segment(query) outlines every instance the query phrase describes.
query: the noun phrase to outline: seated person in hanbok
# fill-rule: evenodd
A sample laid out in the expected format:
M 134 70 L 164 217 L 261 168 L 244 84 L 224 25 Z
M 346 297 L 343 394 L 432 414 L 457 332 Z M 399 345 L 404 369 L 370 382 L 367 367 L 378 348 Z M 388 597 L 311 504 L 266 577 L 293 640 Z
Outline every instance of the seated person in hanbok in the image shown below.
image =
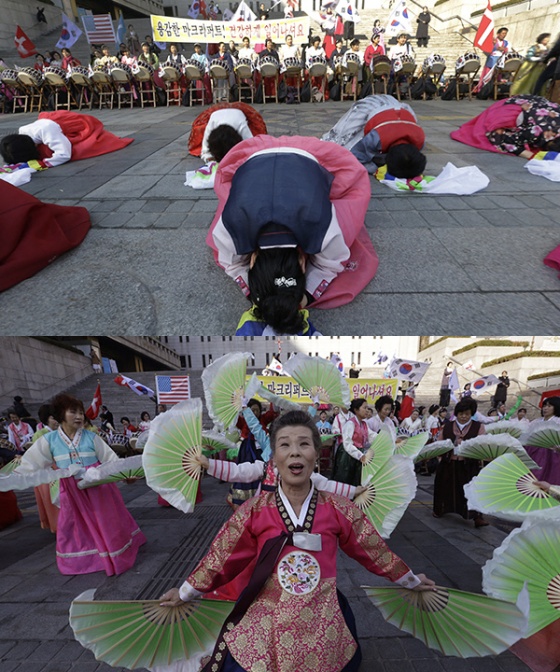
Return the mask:
M 69 161 L 90 158 L 122 149 L 133 142 L 133 138 L 120 138 L 105 130 L 101 121 L 91 115 L 65 111 L 41 112 L 37 120 L 19 128 L 18 134 L 4 136 L 0 141 L 0 153 L 6 165 L 0 169 L 0 180 L 17 170 L 31 173 L 60 165 Z
M 336 143 L 350 150 L 370 173 L 374 173 L 379 165 L 392 163 L 388 172 L 396 178 L 412 178 L 422 174 L 427 161 L 421 151 L 425 142 L 425 133 L 417 121 L 416 116 L 411 107 L 388 95 L 376 94 L 357 101 L 340 119 L 331 130 L 323 135 L 322 140 Z M 398 147 L 398 151 L 391 151 Z
M 105 571 L 107 575 L 122 574 L 134 565 L 139 547 L 147 540 L 126 508 L 116 484 L 105 484 L 80 490 L 74 477 L 60 479 L 60 512 L 58 520 L 56 548 L 57 563 L 60 573 L 70 575 Z M 85 411 L 81 401 L 66 394 L 59 394 L 52 401 L 54 417 L 59 423 L 59 428 L 39 438 L 25 454 L 15 473 L 28 474 L 40 469 L 57 468 L 61 469 L 78 464 L 86 470 L 103 463 L 120 459 L 98 435 L 83 429 Z
M 336 44 L 335 48 L 331 53 L 329 60 L 330 67 L 334 70 L 336 66 L 341 60 L 347 49 L 342 38 L 336 38 Z
M 251 48 L 250 43 L 250 38 L 245 36 L 242 40 L 242 45 L 238 51 L 238 59 L 249 59 L 253 62 L 257 61 L 258 56 L 255 51 Z
M 203 670 L 211 670 L 220 663 L 222 672 L 283 669 L 297 671 L 348 672 L 357 670 L 362 659 L 354 619 L 346 599 L 336 588 L 336 558 L 339 547 L 370 571 L 412 591 L 434 590 L 434 582 L 421 575 L 416 576 L 399 557 L 393 554 L 360 509 L 345 498 L 316 490 L 310 479 L 321 450 L 321 439 L 312 418 L 304 411 L 290 411 L 277 420 L 270 431 L 273 459 L 279 474 L 279 485 L 274 492 L 265 492 L 249 501 L 236 512 L 218 534 L 207 555 L 181 586 L 170 590 L 160 598 L 163 606 L 177 606 L 227 585 L 249 566 L 260 568 L 253 573 L 217 641 L 210 661 Z
M 301 51 L 299 45 L 295 45 L 293 42 L 293 35 L 287 35 L 285 43 L 280 49 L 279 54 L 281 62 L 284 63 L 286 58 L 296 58 L 301 61 Z
M 381 36 L 379 33 L 373 33 L 371 39 L 371 43 L 366 49 L 364 55 L 364 63 L 367 68 L 371 68 L 374 57 L 378 56 L 385 55 L 385 51 L 384 47 L 380 44 Z
M 326 54 L 324 49 L 321 45 L 321 38 L 318 36 L 314 36 L 311 43 L 311 46 L 308 47 L 306 51 L 306 67 L 310 67 L 313 58 L 326 58 Z
M 32 426 L 22 420 L 14 408 L 9 408 L 8 413 L 10 422 L 7 427 L 8 433 L 8 439 L 15 448 L 17 454 L 22 454 L 26 448 L 32 441 L 34 432 Z
M 395 60 L 403 56 L 407 56 L 415 58 L 415 54 L 414 50 L 412 46 L 408 41 L 408 37 L 406 33 L 402 33 L 397 36 L 397 44 L 392 46 L 389 50 L 388 56 L 391 60 Z
M 274 59 L 279 62 L 280 58 L 278 52 L 275 48 L 274 43 L 272 39 L 268 38 L 265 42 L 265 48 L 258 54 L 259 60 L 266 56 L 272 57 Z
M 307 316 L 303 311 L 308 304 L 327 308 L 339 306 L 351 301 L 375 275 L 378 259 L 364 224 L 370 193 L 369 179 L 366 171 L 348 151 L 332 143 L 325 143 L 311 137 L 275 137 L 260 135 L 244 141 L 231 149 L 222 161 L 216 175 L 215 189 L 219 200 L 218 209 L 206 240 L 213 250 L 216 261 L 237 284 L 251 303 L 250 316 L 245 315 L 242 324 L 248 318 L 263 322 L 275 333 L 297 334 L 304 329 Z
M 208 67 L 208 60 L 207 56 L 203 53 L 202 48 L 200 44 L 196 43 L 194 46 L 194 51 L 192 55 L 191 54 L 191 59 L 195 60 L 202 64 L 206 70 Z
M 102 56 L 95 59 L 93 65 L 95 67 L 108 67 L 118 65 L 118 57 L 110 55 L 110 48 L 106 45 L 102 45 L 101 50 Z
M 175 65 L 181 68 L 185 65 L 186 59 L 179 51 L 177 44 L 173 43 L 169 45 L 169 54 L 164 64 Z
M 542 151 L 560 151 L 560 105 L 553 103 L 542 97 L 528 94 L 520 94 L 494 103 L 480 114 L 449 134 L 453 139 L 471 146 L 493 152 L 512 154 L 530 159 Z
M 212 61 L 224 61 L 227 65 L 228 69 L 233 73 L 234 67 L 234 62 L 231 54 L 227 50 L 227 46 L 224 41 L 219 43 L 218 53 L 213 57 Z
M 67 71 L 74 67 L 82 65 L 81 63 L 77 58 L 72 55 L 71 51 L 67 48 L 62 48 L 62 55 L 63 56 L 62 63 L 62 68 Z
M 145 63 L 151 66 L 154 70 L 158 68 L 160 63 L 158 55 L 150 48 L 150 43 L 145 41 L 141 46 L 142 50 L 138 57 L 138 63 L 140 64 Z

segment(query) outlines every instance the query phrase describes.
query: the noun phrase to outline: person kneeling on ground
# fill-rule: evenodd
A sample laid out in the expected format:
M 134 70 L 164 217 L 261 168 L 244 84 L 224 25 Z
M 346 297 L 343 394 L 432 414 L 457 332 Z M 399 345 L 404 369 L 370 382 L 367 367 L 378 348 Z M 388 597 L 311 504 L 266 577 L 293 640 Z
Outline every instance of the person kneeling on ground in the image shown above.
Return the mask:
M 395 99 L 391 96 L 376 94 L 357 101 L 329 132 L 323 135 L 323 140 L 337 143 L 350 150 L 355 157 L 363 164 L 370 173 L 375 173 L 379 166 L 387 164 L 387 171 L 394 177 L 407 179 L 421 176 L 425 170 L 426 158 L 421 151 L 425 142 L 425 134 L 410 106 Z
M 219 200 L 218 210 L 207 238 L 207 244 L 213 249 L 216 261 L 237 284 L 251 301 L 253 308 L 243 313 L 237 334 L 271 334 L 275 333 L 312 335 L 315 331 L 309 322 L 306 306 L 335 307 L 351 301 L 374 276 L 379 261 L 363 223 L 371 192 L 367 172 L 349 152 L 331 143 L 324 143 L 315 138 L 291 137 L 277 138 L 261 135 L 242 142 L 228 152 L 218 168 L 215 187 Z

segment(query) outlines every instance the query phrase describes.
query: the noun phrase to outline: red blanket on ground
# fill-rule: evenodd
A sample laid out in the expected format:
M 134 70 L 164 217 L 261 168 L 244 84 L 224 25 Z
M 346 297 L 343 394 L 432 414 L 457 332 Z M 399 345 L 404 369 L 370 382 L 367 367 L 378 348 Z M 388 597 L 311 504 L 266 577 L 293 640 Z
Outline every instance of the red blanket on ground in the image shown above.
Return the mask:
M 2 226 L 2 245 L 0 249 L 0 291 L 3 291 L 32 276 L 65 252 L 79 245 L 85 237 L 91 226 L 90 215 L 84 207 L 70 207 L 44 203 L 5 181 L 0 180 L 0 222 Z
M 489 142 L 486 133 L 490 132 L 499 128 L 515 128 L 517 125 L 517 119 L 522 109 L 518 104 L 510 104 L 506 105 L 506 100 L 499 100 L 493 104 L 480 114 L 464 124 L 458 129 L 450 133 L 450 137 L 455 140 L 476 148 L 494 152 L 502 153 L 496 146 Z
M 262 134 L 267 134 L 267 128 L 263 118 L 254 108 L 247 104 L 240 102 L 232 103 L 220 103 L 210 107 L 197 116 L 192 125 L 191 132 L 188 143 L 188 148 L 189 154 L 196 156 L 201 156 L 204 133 L 210 117 L 212 113 L 220 109 L 228 108 L 240 110 L 246 117 L 249 128 L 254 136 Z
M 121 138 L 104 129 L 103 123 L 95 117 L 88 115 L 74 112 L 62 111 L 44 112 L 39 113 L 39 119 L 49 119 L 55 122 L 61 127 L 62 131 L 72 144 L 72 161 L 95 157 L 122 149 L 133 142 L 133 138 Z M 39 145 L 42 160 L 48 158 L 53 154 L 45 145 Z
M 288 136 L 277 138 L 267 135 L 260 135 L 244 141 L 232 149 L 221 162 L 215 179 L 215 191 L 219 199 L 218 208 L 205 242 L 213 249 L 216 261 L 219 255 L 212 234 L 226 204 L 233 177 L 238 167 L 257 151 L 277 147 L 293 147 L 310 152 L 334 177 L 329 197 L 335 207 L 339 224 L 350 253 L 345 269 L 333 280 L 320 298 L 312 303 L 312 307 L 333 308 L 349 303 L 361 292 L 374 277 L 379 263 L 378 258 L 365 226 L 365 218 L 371 194 L 371 188 L 368 173 L 349 151 L 334 143 L 321 141 L 312 137 Z

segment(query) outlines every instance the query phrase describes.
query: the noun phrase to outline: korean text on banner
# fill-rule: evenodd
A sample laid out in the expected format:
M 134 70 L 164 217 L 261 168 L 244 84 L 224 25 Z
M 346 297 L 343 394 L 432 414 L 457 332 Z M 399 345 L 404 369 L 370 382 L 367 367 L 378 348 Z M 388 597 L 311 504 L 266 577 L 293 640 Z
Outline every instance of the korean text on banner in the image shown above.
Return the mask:
M 350 398 L 365 398 L 370 404 L 375 402 L 380 396 L 388 395 L 395 399 L 398 391 L 398 380 L 393 378 L 389 379 L 355 379 L 345 378 L 350 388 Z M 312 403 L 311 399 L 307 391 L 302 388 L 293 378 L 286 376 L 258 376 L 258 378 L 263 385 L 274 394 L 290 400 L 296 403 Z
M 284 42 L 287 35 L 292 35 L 295 44 L 303 44 L 307 42 L 310 24 L 309 16 L 304 16 L 292 19 L 238 22 L 193 20 L 174 17 L 151 15 L 151 20 L 154 42 L 177 42 L 188 43 L 207 42 L 214 43 L 222 41 L 227 43 L 231 40 L 239 42 L 245 37 L 249 37 L 252 44 L 256 42 L 264 43 L 269 37 L 275 41 Z

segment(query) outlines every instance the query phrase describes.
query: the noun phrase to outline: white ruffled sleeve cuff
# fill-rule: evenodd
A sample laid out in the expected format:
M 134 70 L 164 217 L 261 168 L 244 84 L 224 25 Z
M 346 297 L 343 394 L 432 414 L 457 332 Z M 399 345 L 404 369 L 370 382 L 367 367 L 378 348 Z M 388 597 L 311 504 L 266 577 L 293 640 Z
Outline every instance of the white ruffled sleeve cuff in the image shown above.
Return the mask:
M 179 595 L 181 599 L 185 602 L 187 602 L 200 597 L 203 593 L 192 587 L 186 580 L 179 589 Z
M 394 582 L 404 588 L 411 589 L 415 588 L 416 586 L 420 585 L 421 581 L 418 576 L 416 576 L 411 570 L 402 576 Z

